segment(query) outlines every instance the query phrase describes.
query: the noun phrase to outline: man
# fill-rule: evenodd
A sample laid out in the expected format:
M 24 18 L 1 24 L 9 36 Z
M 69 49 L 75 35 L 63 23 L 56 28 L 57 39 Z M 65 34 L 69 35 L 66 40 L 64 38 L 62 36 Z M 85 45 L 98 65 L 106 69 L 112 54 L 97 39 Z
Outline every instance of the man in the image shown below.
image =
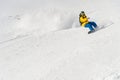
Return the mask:
M 84 11 L 81 11 L 80 16 L 79 14 L 79 19 L 81 26 L 86 27 L 84 28 L 89 28 L 90 32 L 89 30 L 88 34 L 94 32 L 96 30 L 93 28 L 97 28 L 97 24 L 94 22 L 88 21 L 89 17 L 88 19 L 87 16 L 86 16 Z

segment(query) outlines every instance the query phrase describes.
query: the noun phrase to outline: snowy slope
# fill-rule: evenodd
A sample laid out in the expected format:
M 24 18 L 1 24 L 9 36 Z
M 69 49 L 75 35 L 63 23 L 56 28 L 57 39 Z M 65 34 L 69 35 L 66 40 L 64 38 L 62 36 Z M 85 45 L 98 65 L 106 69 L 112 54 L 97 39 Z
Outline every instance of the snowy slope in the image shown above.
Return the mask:
M 119 65 L 120 59 L 120 49 L 119 51 L 120 45 L 119 28 L 118 24 L 120 21 L 119 11 L 120 7 L 119 8 L 118 0 L 110 0 L 108 5 L 108 0 L 104 0 L 98 1 L 94 0 L 90 1 L 84 1 L 74 0 L 76 1 L 64 0 L 59 1 L 53 0 L 50 1 L 46 0 L 27 0 L 23 1 L 23 0 L 19 1 L 15 0 L 10 1 L 4 0 L 6 1 L 1 1 L 2 6 L 1 4 L 0 27 L 0 80 L 84 80 L 88 79 L 97 80 L 120 80 L 120 63 Z M 99 26 L 104 25 L 107 27 L 92 34 L 88 35 L 87 32 L 89 30 L 79 27 L 78 17 L 80 10 L 85 10 L 87 15 L 90 16 L 90 20 L 96 21 Z

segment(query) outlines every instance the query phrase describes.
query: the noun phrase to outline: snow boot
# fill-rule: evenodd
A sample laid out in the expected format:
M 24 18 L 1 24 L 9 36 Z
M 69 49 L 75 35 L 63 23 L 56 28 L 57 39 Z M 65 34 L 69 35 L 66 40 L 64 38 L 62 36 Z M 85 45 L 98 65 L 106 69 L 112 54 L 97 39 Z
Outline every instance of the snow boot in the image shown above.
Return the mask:
M 95 30 L 92 30 L 87 33 L 89 34 L 95 32 Z

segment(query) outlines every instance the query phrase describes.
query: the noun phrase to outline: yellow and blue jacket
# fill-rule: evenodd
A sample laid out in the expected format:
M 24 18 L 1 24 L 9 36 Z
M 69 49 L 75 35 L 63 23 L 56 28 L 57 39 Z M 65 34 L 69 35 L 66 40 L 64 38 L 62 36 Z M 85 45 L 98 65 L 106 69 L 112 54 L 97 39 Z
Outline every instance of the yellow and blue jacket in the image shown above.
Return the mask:
M 82 27 L 83 27 L 89 22 L 87 17 L 86 16 L 82 17 L 83 16 L 79 17 L 79 21 L 80 21 Z

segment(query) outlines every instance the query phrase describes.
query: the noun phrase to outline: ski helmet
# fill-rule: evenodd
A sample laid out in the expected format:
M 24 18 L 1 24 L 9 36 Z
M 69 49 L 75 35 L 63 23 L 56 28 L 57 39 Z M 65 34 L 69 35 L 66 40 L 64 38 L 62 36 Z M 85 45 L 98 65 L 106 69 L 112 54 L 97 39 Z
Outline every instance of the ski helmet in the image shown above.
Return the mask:
M 84 11 L 80 11 L 82 12 L 78 15 L 81 17 L 81 16 L 85 16 L 85 12 Z

